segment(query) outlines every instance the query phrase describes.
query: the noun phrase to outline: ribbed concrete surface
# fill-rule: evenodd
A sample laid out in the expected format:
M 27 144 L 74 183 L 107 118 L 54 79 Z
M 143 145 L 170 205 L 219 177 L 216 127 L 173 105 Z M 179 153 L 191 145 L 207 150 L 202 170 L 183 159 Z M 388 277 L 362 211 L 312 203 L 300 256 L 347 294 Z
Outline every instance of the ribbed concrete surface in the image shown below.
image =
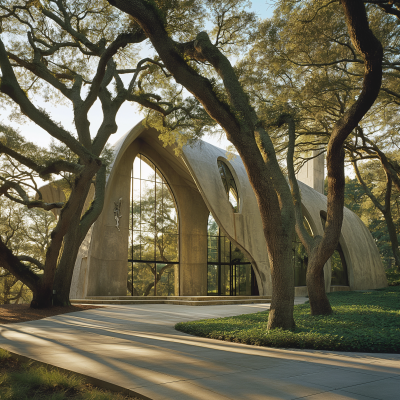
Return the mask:
M 255 312 L 267 309 L 269 304 L 196 307 L 161 305 L 114 305 L 99 309 L 77 312 L 25 323 L 0 326 L 0 347 L 25 356 L 83 374 L 129 389 L 133 392 L 150 399 L 193 400 L 245 399 L 254 400 L 281 399 L 340 400 L 348 399 L 367 400 L 396 400 L 400 398 L 400 355 L 349 353 L 271 349 L 193 337 L 176 331 L 173 327 L 175 322 Z

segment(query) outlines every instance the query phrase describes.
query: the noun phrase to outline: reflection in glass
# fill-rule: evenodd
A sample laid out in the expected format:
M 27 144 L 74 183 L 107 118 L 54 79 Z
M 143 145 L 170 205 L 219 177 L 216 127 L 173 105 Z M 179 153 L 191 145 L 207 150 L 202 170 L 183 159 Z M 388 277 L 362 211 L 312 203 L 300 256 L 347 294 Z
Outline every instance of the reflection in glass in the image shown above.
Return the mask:
M 339 242 L 338 247 L 334 252 L 331 257 L 331 269 L 332 267 L 331 284 L 333 286 L 349 286 L 347 270 L 347 266 L 342 249 Z
M 134 160 L 131 177 L 131 206 L 129 227 L 130 232 L 128 258 L 129 262 L 128 271 L 128 294 L 143 296 L 152 295 L 172 295 L 176 293 L 179 286 L 179 266 L 178 245 L 179 241 L 178 226 L 178 216 L 175 201 L 171 190 L 166 180 L 156 166 L 146 157 L 140 154 Z
M 148 263 L 140 263 L 128 262 L 128 294 L 135 296 L 147 296 L 151 291 L 154 285 L 154 264 Z
M 218 271 L 218 265 L 214 265 L 208 264 L 208 276 L 207 274 L 208 280 L 208 294 L 211 295 L 218 295 L 219 280 L 218 277 L 219 276 Z
M 254 295 L 258 295 L 258 289 L 254 273 L 250 262 L 242 252 L 239 247 L 233 243 L 222 233 L 211 214 L 208 221 L 208 265 L 207 269 L 208 285 L 208 295 L 233 296 L 243 295 L 247 296 Z
M 238 212 L 238 207 L 239 199 L 237 187 L 235 181 L 231 172 L 227 165 L 221 160 L 218 160 L 217 162 L 222 182 L 224 186 L 228 199 L 234 210 L 234 212 Z

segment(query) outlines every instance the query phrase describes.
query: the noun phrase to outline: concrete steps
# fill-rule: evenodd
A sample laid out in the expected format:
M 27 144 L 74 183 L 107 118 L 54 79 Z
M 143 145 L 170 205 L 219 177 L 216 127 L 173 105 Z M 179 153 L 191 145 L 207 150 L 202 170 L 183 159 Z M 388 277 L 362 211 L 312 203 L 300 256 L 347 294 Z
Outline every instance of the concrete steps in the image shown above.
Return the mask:
M 89 296 L 84 299 L 75 299 L 71 300 L 72 304 L 76 303 L 95 304 L 166 304 L 179 305 L 196 306 L 217 305 L 230 305 L 245 304 L 266 303 L 270 303 L 271 297 L 269 296 L 145 296 Z

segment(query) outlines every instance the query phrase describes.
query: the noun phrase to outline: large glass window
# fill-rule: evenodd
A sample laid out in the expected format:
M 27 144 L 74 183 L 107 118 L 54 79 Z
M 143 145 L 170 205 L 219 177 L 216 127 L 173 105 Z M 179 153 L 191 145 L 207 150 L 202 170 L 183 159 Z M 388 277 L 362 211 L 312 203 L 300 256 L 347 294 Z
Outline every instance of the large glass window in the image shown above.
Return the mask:
M 131 176 L 131 188 L 128 263 L 128 278 L 127 289 L 128 295 L 142 296 L 155 295 L 177 295 L 179 284 L 179 258 L 178 246 L 179 242 L 178 215 L 174 197 L 167 182 L 157 167 L 144 155 L 139 154 L 134 161 Z
M 235 211 L 233 212 L 238 212 L 239 208 L 239 197 L 237 187 L 235 181 L 231 172 L 228 166 L 222 161 L 218 159 L 217 163 L 221 178 L 227 195 L 230 203 Z
M 243 295 L 247 296 L 259 294 L 254 272 L 250 262 L 236 245 L 235 245 L 222 233 L 212 215 L 210 214 L 208 222 L 208 262 L 207 271 L 208 295 L 236 296 Z

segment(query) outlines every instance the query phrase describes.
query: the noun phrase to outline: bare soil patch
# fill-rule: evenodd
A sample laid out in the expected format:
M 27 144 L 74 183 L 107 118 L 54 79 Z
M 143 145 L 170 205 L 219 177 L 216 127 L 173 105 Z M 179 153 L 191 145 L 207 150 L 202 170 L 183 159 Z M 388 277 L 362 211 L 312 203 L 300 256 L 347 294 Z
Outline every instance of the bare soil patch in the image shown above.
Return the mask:
M 29 304 L 9 304 L 5 305 L 0 305 L 0 324 L 9 324 L 13 323 L 24 322 L 41 319 L 61 314 L 73 312 L 82 311 L 90 309 L 103 308 L 100 306 L 86 305 L 82 305 L 78 304 L 65 307 L 54 307 L 43 309 L 36 309 L 30 308 Z

